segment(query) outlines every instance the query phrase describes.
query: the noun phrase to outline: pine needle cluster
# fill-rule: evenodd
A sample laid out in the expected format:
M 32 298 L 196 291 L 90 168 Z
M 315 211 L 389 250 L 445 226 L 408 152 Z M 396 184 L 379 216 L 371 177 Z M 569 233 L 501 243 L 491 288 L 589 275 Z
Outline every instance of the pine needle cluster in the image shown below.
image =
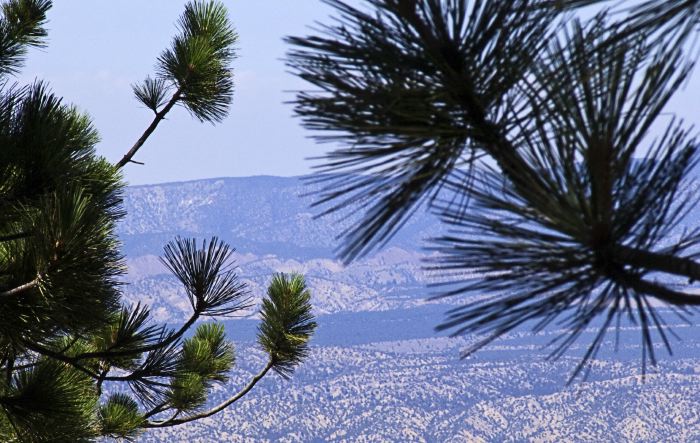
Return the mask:
M 554 323 L 570 332 L 553 342 L 553 358 L 563 354 L 598 317 L 603 321 L 574 375 L 599 351 L 607 331 L 624 320 L 641 325 L 643 361 L 655 361 L 654 340 L 660 340 L 670 352 L 669 331 L 658 307 L 666 305 L 684 319 L 688 308 L 700 304 L 691 284 L 700 278 L 700 230 L 684 217 L 697 201 L 686 181 L 698 160 L 698 133 L 680 118 L 667 118 L 667 105 L 692 73 L 694 62 L 689 44 L 698 32 L 697 1 L 648 0 L 643 2 L 520 0 L 367 0 L 358 5 L 340 0 L 325 0 L 336 12 L 335 20 L 307 36 L 289 37 L 288 66 L 311 87 L 296 94 L 295 111 L 318 140 L 341 146 L 325 155 L 317 180 L 323 184 L 317 203 L 328 213 L 352 205 L 366 208 L 360 221 L 346 230 L 340 255 L 349 261 L 385 243 L 417 207 L 427 207 L 442 219 L 449 233 L 430 242 L 438 255 L 428 266 L 452 280 L 441 296 L 468 295 L 476 300 L 452 311 L 443 326 L 456 334 L 477 333 L 481 338 L 466 354 L 525 324 L 538 330 Z M 599 6 L 599 13 L 585 22 L 571 12 L 585 6 Z

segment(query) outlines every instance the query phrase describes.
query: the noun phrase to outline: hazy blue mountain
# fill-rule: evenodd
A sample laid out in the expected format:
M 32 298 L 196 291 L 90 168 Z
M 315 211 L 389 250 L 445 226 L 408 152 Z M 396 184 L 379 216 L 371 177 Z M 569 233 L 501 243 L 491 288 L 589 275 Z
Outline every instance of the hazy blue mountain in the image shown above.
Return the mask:
M 338 236 L 359 215 L 358 208 L 317 218 L 321 210 L 310 206 L 314 201 L 313 192 L 318 190 L 318 185 L 312 185 L 298 177 L 290 178 L 263 176 L 242 178 L 225 178 L 129 187 L 123 200 L 129 217 L 120 225 L 120 235 L 127 255 L 160 254 L 164 243 L 176 235 L 203 237 L 216 235 L 228 242 L 240 252 L 259 255 L 272 254 L 287 258 L 333 258 Z M 418 211 L 389 244 L 411 250 L 420 249 L 424 238 L 440 233 L 438 219 L 425 211 Z
M 545 345 L 564 331 L 552 329 L 534 334 L 527 330 L 514 331 L 465 361 L 459 357 L 462 350 L 479 337 L 448 337 L 433 330 L 449 308 L 466 300 L 457 297 L 428 301 L 441 277 L 423 269 L 423 262 L 429 255 L 422 247 L 422 239 L 442 233 L 436 217 L 419 210 L 386 248 L 346 266 L 334 258 L 336 238 L 362 208 L 348 209 L 349 219 L 340 214 L 314 219 L 317 210 L 309 208 L 314 189 L 299 178 L 254 177 L 203 180 L 128 188 L 124 199 L 128 215 L 119 228 L 129 268 L 126 300 L 148 302 L 157 320 L 176 323 L 188 317 L 189 307 L 178 284 L 158 260 L 163 244 L 177 235 L 202 238 L 217 235 L 236 247 L 240 277 L 247 283 L 254 298 L 260 299 L 273 272 L 303 272 L 307 277 L 319 326 L 310 357 L 289 381 L 268 378 L 241 402 L 212 418 L 180 427 L 146 433 L 138 441 L 254 442 L 391 441 L 401 442 L 580 441 L 700 441 L 700 328 L 686 324 L 668 311 L 661 312 L 681 339 L 673 342 L 675 354 L 669 357 L 659 345 L 660 365 L 642 377 L 640 330 L 636 325 L 623 325 L 616 354 L 614 332 L 607 339 L 603 352 L 593 362 L 586 382 L 566 384 L 595 329 L 586 332 L 563 359 L 550 362 Z M 237 343 L 238 366 L 229 385 L 218 387 L 213 400 L 221 400 L 239 388 L 264 364 L 262 353 L 255 346 L 255 307 L 243 319 L 225 321 L 229 336 Z M 694 207 L 689 219 L 700 220 L 700 208 Z M 686 192 L 696 193 L 695 185 Z

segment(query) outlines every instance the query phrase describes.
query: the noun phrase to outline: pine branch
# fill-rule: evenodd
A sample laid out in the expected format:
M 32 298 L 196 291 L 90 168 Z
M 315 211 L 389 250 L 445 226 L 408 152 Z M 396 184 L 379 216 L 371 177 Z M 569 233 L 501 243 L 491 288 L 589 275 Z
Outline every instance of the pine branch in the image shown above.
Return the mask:
M 96 382 L 96 390 L 99 397 L 102 393 L 102 385 L 104 382 L 110 370 L 109 366 L 106 366 L 100 373 L 98 378 Z
M 679 254 L 700 245 L 697 232 L 670 248 L 659 248 L 693 205 L 692 198 L 681 194 L 683 180 L 697 162 L 698 143 L 689 131 L 671 121 L 661 139 L 652 143 L 643 160 L 636 160 L 654 122 L 691 72 L 680 36 L 661 45 L 649 40 L 652 29 L 622 35 L 602 14 L 584 24 L 574 19 L 557 30 L 549 2 L 470 2 L 460 0 L 370 1 L 374 14 L 361 11 L 341 0 L 327 0 L 340 14 L 337 25 L 320 28 L 321 35 L 287 40 L 301 49 L 290 52 L 289 65 L 316 89 L 298 93 L 295 110 L 310 130 L 331 132 L 318 140 L 348 142 L 348 147 L 329 152 L 324 169 L 333 185 L 321 190 L 321 204 L 340 200 L 326 212 L 373 203 L 361 219 L 343 233 L 346 240 L 340 255 L 350 261 L 388 239 L 401 213 L 425 196 L 431 208 L 452 228 L 450 234 L 436 240 L 435 269 L 483 276 L 454 282 L 456 288 L 443 295 L 488 293 L 494 297 L 458 308 L 445 326 L 463 333 L 489 333 L 486 343 L 533 319 L 543 326 L 575 310 L 566 320 L 572 341 L 603 311 L 618 315 L 621 301 L 636 296 L 638 316 L 652 315 L 647 299 L 655 298 L 676 306 L 700 304 L 700 296 L 674 291 L 673 286 L 644 279 L 650 271 L 694 279 L 700 276 L 700 265 Z M 423 160 L 453 157 L 446 171 Z M 487 155 L 494 163 L 468 164 L 469 155 Z M 677 0 L 687 6 L 698 1 Z M 483 21 L 470 22 L 481 13 Z M 434 180 L 415 180 L 416 175 Z
M 643 268 L 650 271 L 656 271 L 686 277 L 692 281 L 700 281 L 700 263 L 696 262 L 691 259 L 668 254 L 661 254 L 649 251 L 623 246 L 619 246 L 615 249 L 614 258 L 621 263 L 636 267 Z
M 18 232 L 20 233 L 11 234 L 3 236 L 0 236 L 0 242 L 7 242 L 30 237 L 34 233 L 30 232 Z
M 29 289 L 37 287 L 39 283 L 39 279 L 37 278 L 24 284 L 6 291 L 0 293 L 0 297 L 16 295 Z
M 244 396 L 265 376 L 274 365 L 273 361 L 269 360 L 265 367 L 257 374 L 256 374 L 244 388 L 232 397 L 216 406 L 204 412 L 178 419 L 174 417 L 164 421 L 148 422 L 147 421 L 143 428 L 158 428 L 174 426 L 208 417 L 213 415 L 223 410 Z
M 165 117 L 166 115 L 181 98 L 182 92 L 181 88 L 176 90 L 176 91 L 166 105 L 158 112 L 156 114 L 153 120 L 141 136 L 132 147 L 115 166 L 116 168 L 120 169 L 130 162 L 134 162 L 132 159 L 136 153 L 143 145 L 150 136 L 155 130 L 159 124 Z
M 98 389 L 104 381 L 134 381 L 139 380 L 147 376 L 143 370 L 136 370 L 127 375 L 121 376 L 108 376 L 109 371 L 98 373 L 91 371 L 80 363 L 81 360 L 92 359 L 100 359 L 104 360 L 115 357 L 139 355 L 143 353 L 164 349 L 174 343 L 192 326 L 199 316 L 195 314 L 175 333 L 168 336 L 166 339 L 154 344 L 126 350 L 89 352 L 80 354 L 73 356 L 66 355 L 62 352 L 58 352 L 42 346 L 36 343 L 26 342 L 23 343 L 27 348 L 44 356 L 67 363 L 98 381 Z M 164 387 L 170 386 L 169 384 L 157 382 L 149 379 L 148 384 Z
M 105 376 L 103 381 L 120 382 L 132 382 L 142 380 L 147 377 L 143 374 L 138 372 L 134 372 L 130 374 L 125 376 Z M 161 382 L 153 380 L 148 380 L 146 383 L 149 385 L 165 388 L 171 387 L 171 384 L 165 382 Z
M 614 272 L 612 277 L 624 285 L 634 290 L 639 293 L 648 295 L 669 304 L 681 307 L 684 306 L 700 306 L 700 295 L 694 295 L 672 290 L 665 286 L 644 279 L 638 276 L 622 271 Z
M 138 354 L 152 351 L 164 348 L 174 343 L 183 336 L 186 331 L 194 324 L 201 314 L 196 311 L 185 324 L 176 332 L 167 336 L 164 340 L 158 342 L 150 345 L 137 347 L 131 349 L 121 350 L 113 350 L 89 352 L 79 354 L 72 358 L 77 361 L 83 359 L 98 358 L 105 359 L 113 357 L 125 356 Z
M 97 388 L 99 393 L 102 384 L 106 381 L 124 382 L 125 381 L 135 381 L 144 377 L 143 373 L 136 371 L 124 376 L 111 376 L 107 375 L 110 370 L 104 370 L 98 374 L 92 371 L 79 363 L 80 359 L 85 358 L 80 356 L 76 357 L 68 356 L 62 353 L 51 350 L 38 344 L 25 342 L 24 345 L 29 349 L 46 357 L 66 363 L 84 373 L 97 381 Z M 150 380 L 147 382 L 151 385 L 167 388 L 171 384 Z
M 58 352 L 52 350 L 35 343 L 27 342 L 23 342 L 23 345 L 28 349 L 50 358 L 69 364 L 73 367 L 94 379 L 97 379 L 101 376 L 76 362 L 76 359 Z
M 166 401 L 159 404 L 143 415 L 143 419 L 147 419 L 153 416 L 162 412 L 168 408 L 168 402 Z

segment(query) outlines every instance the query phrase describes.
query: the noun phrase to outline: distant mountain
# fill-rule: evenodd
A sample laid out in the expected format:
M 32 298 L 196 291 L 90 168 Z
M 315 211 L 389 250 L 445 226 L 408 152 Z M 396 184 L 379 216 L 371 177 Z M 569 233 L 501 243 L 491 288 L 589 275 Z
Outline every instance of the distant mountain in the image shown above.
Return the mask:
M 365 441 L 369 442 L 612 441 L 700 441 L 700 353 L 700 328 L 688 325 L 669 312 L 661 312 L 680 337 L 670 358 L 657 348 L 661 364 L 643 379 L 641 375 L 641 335 L 638 325 L 622 325 L 617 354 L 614 332 L 608 337 L 585 382 L 567 385 L 568 378 L 597 331 L 594 324 L 561 360 L 550 361 L 542 347 L 566 331 L 550 329 L 533 333 L 524 328 L 511 332 L 467 360 L 460 359 L 460 351 L 479 338 L 470 336 L 450 338 L 433 331 L 451 305 L 466 301 L 457 297 L 428 301 L 438 277 L 422 268 L 428 253 L 422 249 L 424 238 L 439 235 L 443 229 L 434 215 L 418 210 L 389 244 L 376 253 L 345 266 L 335 258 L 336 238 L 364 209 L 352 208 L 342 213 L 314 219 L 317 210 L 310 207 L 315 189 L 300 178 L 253 177 L 203 180 L 127 188 L 125 199 L 126 218 L 118 227 L 129 269 L 125 294 L 126 300 L 148 302 L 157 321 L 176 323 L 185 319 L 191 311 L 180 286 L 159 261 L 163 245 L 176 236 L 204 238 L 216 235 L 237 248 L 236 259 L 240 274 L 256 300 L 263 294 L 273 272 L 302 272 L 307 278 L 319 327 L 311 343 L 311 354 L 289 381 L 267 377 L 240 402 L 213 417 L 175 428 L 149 431 L 137 439 L 141 442 L 194 441 L 279 442 Z M 242 319 L 225 321 L 228 336 L 237 343 L 237 365 L 228 384 L 216 387 L 212 401 L 228 398 L 264 365 L 264 354 L 254 346 L 256 308 L 251 308 Z M 689 220 L 700 220 L 700 205 L 692 209 Z M 685 191 L 698 196 L 696 183 Z
M 309 358 L 290 380 L 266 379 L 249 397 L 215 417 L 177 428 L 157 430 L 145 434 L 139 442 L 189 441 L 198 442 L 230 441 L 235 442 L 474 442 L 683 442 L 700 441 L 700 410 L 697 347 L 691 349 L 695 358 L 664 360 L 654 373 L 641 377 L 638 354 L 627 359 L 615 357 L 595 360 L 587 381 L 567 386 L 568 377 L 578 361 L 576 357 L 567 357 L 556 361 L 546 360 L 546 353 L 531 345 L 526 338 L 508 337 L 466 361 L 458 359 L 459 351 L 470 342 L 464 338 L 431 337 L 422 339 L 398 340 L 348 346 L 315 345 Z M 229 384 L 241 387 L 264 363 L 263 355 L 250 348 L 244 348 L 243 357 Z M 633 349 L 639 331 L 628 331 L 622 347 Z M 231 390 L 222 389 L 213 395 L 222 400 Z M 366 316 L 357 316 L 359 325 Z
M 148 302 L 156 319 L 170 322 L 186 320 L 190 307 L 181 292 L 180 284 L 159 261 L 164 244 L 177 236 L 203 238 L 218 236 L 237 249 L 236 258 L 241 279 L 247 283 L 253 296 L 260 297 L 264 292 L 270 278 L 275 272 L 302 272 L 312 290 L 314 308 L 317 315 L 344 312 L 363 312 L 403 309 L 422 304 L 432 293 L 426 288 L 432 279 L 422 268 L 421 260 L 427 256 L 422 247 L 425 238 L 439 234 L 441 227 L 438 219 L 425 211 L 417 211 L 388 244 L 376 253 L 345 266 L 334 257 L 339 235 L 361 212 L 363 208 L 355 208 L 321 217 L 314 217 L 320 210 L 311 207 L 317 187 L 310 185 L 302 178 L 260 177 L 226 178 L 130 187 L 125 191 L 124 204 L 127 214 L 118 229 L 129 268 L 128 283 L 124 291 L 128 300 Z
M 225 178 L 129 187 L 125 194 L 124 205 L 128 215 L 118 229 L 127 256 L 159 255 L 164 244 L 176 235 L 201 237 L 218 236 L 228 242 L 240 252 L 261 255 L 275 254 L 279 257 L 300 259 L 332 258 L 338 243 L 337 237 L 361 214 L 363 208 L 354 208 L 315 219 L 320 210 L 311 206 L 314 201 L 313 193 L 319 189 L 317 185 L 308 184 L 302 177 L 289 178 L 264 176 L 241 178 Z M 422 248 L 424 238 L 440 233 L 440 224 L 436 217 L 419 209 L 389 245 L 416 252 Z
M 257 300 L 264 294 L 272 274 L 280 272 L 297 272 L 305 275 L 307 283 L 312 291 L 312 303 L 316 315 L 350 312 L 369 312 L 396 309 L 405 309 L 426 304 L 426 299 L 433 293 L 427 286 L 436 279 L 422 269 L 421 260 L 424 255 L 395 247 L 391 247 L 367 259 L 363 259 L 346 266 L 336 260 L 322 258 L 305 260 L 285 259 L 273 255 L 235 254 L 240 279 L 247 284 L 251 294 Z M 187 319 L 191 309 L 182 291 L 181 285 L 160 262 L 157 256 L 150 255 L 127 257 L 129 270 L 128 283 L 124 288 L 127 300 L 148 302 L 156 319 L 169 322 L 183 321 Z M 459 302 L 457 297 L 439 303 L 450 303 Z M 257 308 L 252 308 L 247 314 L 253 314 Z
M 322 258 L 335 258 L 341 234 L 358 220 L 366 208 L 357 206 L 317 218 L 323 209 L 312 207 L 320 187 L 304 177 L 291 177 L 256 176 L 237 178 L 221 178 L 128 187 L 124 197 L 124 206 L 128 214 L 118 229 L 127 256 L 160 255 L 164 244 L 178 235 L 204 238 L 216 235 L 229 243 L 241 254 L 274 255 L 278 257 L 304 260 Z M 437 217 L 422 207 L 415 211 L 386 247 L 396 247 L 408 251 L 423 251 L 429 238 L 438 236 L 448 230 Z M 697 199 L 700 194 L 700 181 L 693 179 L 680 195 Z M 700 220 L 700 205 L 691 206 L 685 220 Z M 683 234 L 683 225 L 676 229 L 677 236 Z

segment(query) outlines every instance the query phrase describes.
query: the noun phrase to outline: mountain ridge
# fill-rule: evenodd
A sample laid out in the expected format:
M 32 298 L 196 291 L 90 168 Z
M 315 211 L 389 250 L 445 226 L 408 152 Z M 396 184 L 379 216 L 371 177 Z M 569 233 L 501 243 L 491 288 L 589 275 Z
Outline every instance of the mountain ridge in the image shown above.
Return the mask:
M 440 282 L 440 276 L 426 271 L 422 264 L 429 255 L 422 247 L 424 238 L 439 235 L 442 228 L 437 217 L 422 210 L 417 212 L 387 246 L 347 265 L 335 258 L 336 237 L 352 222 L 353 210 L 315 219 L 309 193 L 318 188 L 304 184 L 304 177 L 255 176 L 244 178 L 220 178 L 127 187 L 125 194 L 126 217 L 118 227 L 129 272 L 124 286 L 126 302 L 147 302 L 156 321 L 178 324 L 187 317 L 190 309 L 179 283 L 159 262 L 163 246 L 175 236 L 206 238 L 216 235 L 237 248 L 238 273 L 258 302 L 274 272 L 301 272 L 306 275 L 319 328 L 310 345 L 311 355 L 288 381 L 266 378 L 242 400 L 215 417 L 171 429 L 148 431 L 138 441 L 235 441 L 239 442 L 374 441 L 422 442 L 435 441 L 680 441 L 700 439 L 700 403 L 695 395 L 700 388 L 700 346 L 693 340 L 700 330 L 664 313 L 683 341 L 674 344 L 674 356 L 661 361 L 643 383 L 639 326 L 623 325 L 618 354 L 615 336 L 606 337 L 603 351 L 592 360 L 589 378 L 568 386 L 569 377 L 596 331 L 594 323 L 560 360 L 547 360 L 549 350 L 542 347 L 567 331 L 558 326 L 535 334 L 524 328 L 509 333 L 466 360 L 459 353 L 480 338 L 475 336 L 445 337 L 432 329 L 443 319 L 445 310 L 466 300 L 456 296 L 428 302 L 430 283 Z M 238 360 L 228 384 L 215 387 L 213 402 L 230 396 L 264 365 L 266 355 L 254 346 L 257 327 L 254 307 L 239 319 L 223 321 L 230 339 L 236 339 Z
M 289 177 L 254 176 L 241 178 L 220 178 L 128 187 L 124 195 L 124 207 L 128 215 L 118 226 L 118 233 L 123 243 L 125 255 L 159 254 L 163 245 L 177 235 L 203 237 L 218 236 L 241 252 L 249 252 L 257 255 L 272 254 L 282 257 L 306 259 L 313 258 L 335 258 L 339 238 L 345 230 L 358 220 L 362 208 L 349 208 L 319 217 L 320 209 L 311 208 L 314 201 L 313 194 L 320 189 L 319 185 L 308 183 L 305 176 Z M 438 218 L 421 207 L 387 245 L 400 247 L 406 250 L 421 250 L 425 238 L 437 235 L 441 228 Z

